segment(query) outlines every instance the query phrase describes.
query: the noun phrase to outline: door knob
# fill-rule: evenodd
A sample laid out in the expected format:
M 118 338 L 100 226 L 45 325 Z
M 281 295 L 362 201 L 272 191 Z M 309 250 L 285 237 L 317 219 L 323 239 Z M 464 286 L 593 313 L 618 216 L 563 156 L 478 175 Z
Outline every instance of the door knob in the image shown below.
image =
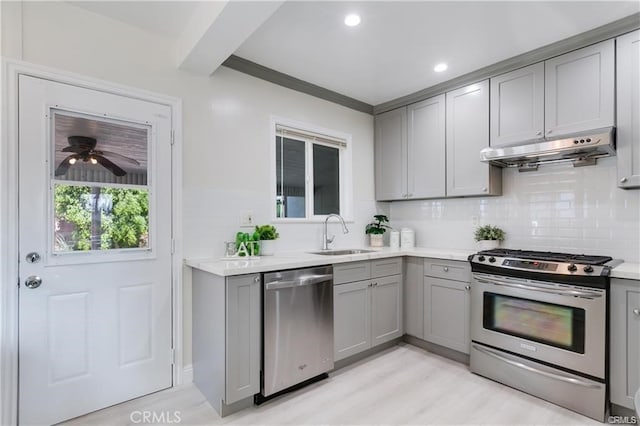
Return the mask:
M 640 309 L 634 309 L 633 311 L 634 315 L 639 316 L 640 316 Z
M 27 288 L 34 289 L 38 288 L 42 283 L 42 279 L 38 276 L 33 275 L 28 277 L 25 281 L 25 285 Z

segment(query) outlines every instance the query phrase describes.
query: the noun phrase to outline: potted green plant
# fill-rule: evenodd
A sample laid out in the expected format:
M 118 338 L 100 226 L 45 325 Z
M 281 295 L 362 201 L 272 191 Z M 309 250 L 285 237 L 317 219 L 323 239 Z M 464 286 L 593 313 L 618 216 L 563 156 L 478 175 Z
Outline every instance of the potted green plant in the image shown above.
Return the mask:
M 391 227 L 385 224 L 390 222 L 387 216 L 379 214 L 380 215 L 374 215 L 374 221 L 366 225 L 365 234 L 369 235 L 371 247 L 383 247 L 383 236 L 387 229 L 391 229 Z
M 481 250 L 485 250 L 497 248 L 504 239 L 506 234 L 504 231 L 496 226 L 489 225 L 485 225 L 477 228 L 474 234 L 475 240 L 480 243 Z
M 275 247 L 276 243 L 275 241 L 279 236 L 279 235 L 276 229 L 273 225 L 258 225 L 255 232 L 259 235 L 260 242 L 261 248 L 261 254 L 266 256 L 275 254 Z

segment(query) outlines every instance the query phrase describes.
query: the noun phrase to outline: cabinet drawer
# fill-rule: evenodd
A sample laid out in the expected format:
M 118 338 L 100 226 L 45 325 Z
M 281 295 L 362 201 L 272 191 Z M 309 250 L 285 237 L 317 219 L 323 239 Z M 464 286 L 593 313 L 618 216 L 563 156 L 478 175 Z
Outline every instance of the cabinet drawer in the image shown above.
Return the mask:
M 402 257 L 397 257 L 395 258 L 391 258 L 375 260 L 371 261 L 371 277 L 374 278 L 402 274 Z
M 426 259 L 424 265 L 424 275 L 434 277 L 460 281 L 470 282 L 470 268 L 468 263 L 459 261 L 455 261 L 435 259 Z
M 333 266 L 334 284 L 341 284 L 350 282 L 367 280 L 371 278 L 371 263 L 368 261 L 361 261 L 359 262 L 351 262 L 339 264 Z

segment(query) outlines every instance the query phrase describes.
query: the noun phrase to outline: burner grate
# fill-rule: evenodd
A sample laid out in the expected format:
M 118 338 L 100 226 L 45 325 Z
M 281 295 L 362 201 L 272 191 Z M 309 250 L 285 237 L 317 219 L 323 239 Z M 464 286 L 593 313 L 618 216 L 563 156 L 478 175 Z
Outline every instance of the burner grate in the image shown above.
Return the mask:
M 598 256 L 590 255 L 549 252 L 506 249 L 493 249 L 477 252 L 480 254 L 491 256 L 510 257 L 533 260 L 545 261 L 566 262 L 594 265 L 602 265 L 612 260 L 612 258 L 607 256 Z

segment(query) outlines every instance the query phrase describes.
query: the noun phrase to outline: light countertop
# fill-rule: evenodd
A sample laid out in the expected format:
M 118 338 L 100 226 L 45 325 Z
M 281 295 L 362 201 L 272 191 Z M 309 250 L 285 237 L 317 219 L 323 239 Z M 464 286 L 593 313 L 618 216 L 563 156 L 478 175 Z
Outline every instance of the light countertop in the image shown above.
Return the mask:
M 391 257 L 406 256 L 463 261 L 467 261 L 469 255 L 476 253 L 476 251 L 469 250 L 438 248 L 421 248 L 392 250 L 388 247 L 376 249 L 365 246 L 364 250 L 374 250 L 368 253 L 332 256 L 312 254 L 313 249 L 306 250 L 278 252 L 275 256 L 262 256 L 256 259 L 233 258 L 229 259 L 219 258 L 193 258 L 185 260 L 185 265 L 220 276 L 229 276 L 256 273 L 340 263 L 378 259 Z M 611 277 L 625 279 L 640 280 L 640 263 L 623 263 L 612 270 Z
M 373 250 L 372 252 L 349 255 L 328 256 L 309 253 L 316 250 L 311 249 L 303 251 L 287 251 L 279 252 L 273 256 L 262 256 L 258 259 L 252 260 L 237 258 L 228 259 L 220 258 L 205 258 L 185 259 L 185 265 L 220 276 L 228 276 L 306 267 L 385 258 L 403 256 L 407 256 L 467 261 L 468 256 L 476 252 L 471 250 L 423 248 L 392 250 L 388 247 L 377 249 L 367 247 L 363 250 Z

